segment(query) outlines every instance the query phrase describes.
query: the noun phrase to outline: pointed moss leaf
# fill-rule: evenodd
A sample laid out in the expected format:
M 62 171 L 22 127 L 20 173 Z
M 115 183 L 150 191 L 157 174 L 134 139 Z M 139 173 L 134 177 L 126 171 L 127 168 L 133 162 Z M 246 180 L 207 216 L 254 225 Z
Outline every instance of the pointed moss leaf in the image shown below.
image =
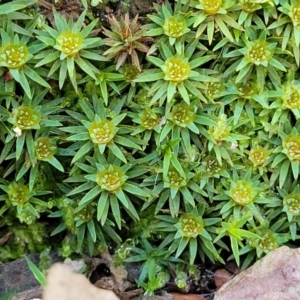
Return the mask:
M 35 67 L 39 67 L 43 65 L 47 64 L 58 59 L 60 54 L 58 53 L 60 52 L 55 52 L 53 53 L 52 53 L 48 55 L 38 62 L 35 66 Z
M 148 56 L 147 58 L 151 63 L 160 68 L 160 67 L 164 65 L 164 61 L 163 61 L 160 59 L 156 57 L 152 56 Z
M 119 204 L 117 196 L 114 194 L 113 193 L 110 197 L 110 204 L 112 212 L 113 215 L 119 229 L 121 229 L 121 216 Z
M 90 220 L 87 224 L 88 230 L 92 238 L 93 242 L 96 242 L 97 237 L 96 234 L 95 225 L 93 220 Z
M 110 143 L 109 145 L 108 143 L 108 147 L 112 152 L 112 153 L 122 161 L 125 163 L 127 163 L 127 161 L 124 155 L 119 147 L 114 143 Z
M 105 192 L 102 192 L 100 197 L 99 198 L 97 206 L 97 220 L 100 221 L 98 220 L 102 219 L 103 213 L 104 212 L 106 207 L 108 203 L 108 201 L 109 193 L 104 191 Z
M 197 115 L 196 117 L 195 115 L 194 121 L 195 123 L 203 125 L 212 126 L 217 126 L 217 123 L 211 119 L 203 115 Z
M 140 220 L 139 215 L 131 201 L 128 198 L 128 208 L 124 207 L 124 208 L 126 212 L 134 221 L 138 221 Z
M 59 87 L 61 90 L 63 86 L 67 75 L 67 61 L 65 60 L 64 59 L 61 63 L 59 73 Z M 60 63 L 58 60 L 55 62 Z M 56 66 L 59 67 L 59 66 L 60 65 Z
M 179 257 L 183 251 L 184 251 L 186 247 L 189 242 L 189 238 L 185 237 L 182 237 L 181 239 L 175 255 L 177 257 Z
M 187 187 L 182 187 L 180 190 L 183 196 L 185 201 L 189 202 L 193 207 L 195 207 L 195 203 L 194 198 Z
M 120 189 L 116 191 L 115 194 L 120 201 L 124 206 L 124 207 L 128 208 L 128 201 L 126 196 L 123 191 L 123 190 Z M 125 191 L 124 187 L 123 185 L 123 188 Z M 125 182 L 124 186 L 126 184 Z
M 25 65 L 23 68 L 25 74 L 34 82 L 36 82 L 42 86 L 43 86 L 50 89 L 50 87 L 49 85 L 37 72 Z
M 172 164 L 175 168 L 180 174 L 181 176 L 185 178 L 186 176 L 184 171 L 182 167 L 180 162 L 178 160 L 175 155 L 171 155 L 171 159 L 170 160 Z
M 24 134 L 23 134 L 19 137 L 18 138 L 16 144 L 16 160 L 18 160 L 20 158 L 21 154 L 22 151 L 24 146 L 25 140 L 26 135 Z
M 282 153 L 278 154 L 275 158 L 272 163 L 271 168 L 274 168 L 284 160 L 286 159 L 286 155 Z
M 288 174 L 290 167 L 290 162 L 289 160 L 285 160 L 281 166 L 280 170 L 279 181 L 279 187 L 282 188 L 282 187 L 284 184 L 284 183 L 287 179 Z
M 83 132 L 76 134 L 72 135 L 67 138 L 68 141 L 85 141 L 89 139 L 90 137 L 88 132 Z
M 19 290 L 17 289 L 13 289 L 1 296 L 0 295 L 0 300 L 11 300 L 13 297 L 14 296 L 19 293 Z
M 134 149 L 142 150 L 141 147 L 130 140 L 124 137 L 118 135 L 114 138 L 114 142 L 118 144 L 121 144 L 123 146 Z
M 228 29 L 226 25 L 223 21 L 221 17 L 218 14 L 215 19 L 216 22 L 221 32 L 232 42 L 233 42 L 233 39 L 232 35 Z M 222 17 L 224 16 L 226 15 L 222 15 Z M 238 27 L 240 28 L 239 24 Z
M 92 189 L 80 200 L 79 205 L 82 205 L 87 203 L 93 200 L 96 196 L 100 194 L 102 190 L 101 189 L 99 186 L 96 186 Z
M 95 74 L 90 66 L 89 62 L 84 59 L 80 58 L 82 57 L 77 56 L 75 61 L 76 63 L 83 71 L 94 79 L 96 80 L 96 78 Z
M 294 178 L 297 179 L 299 174 L 299 161 L 291 161 L 291 165 Z
M 29 1 L 21 0 L 17 0 L 10 3 L 8 3 L 0 4 L 0 15 L 6 15 L 13 12 L 20 10 L 37 3 L 37 1 L 35 0 L 27 0 Z
M 40 285 L 44 287 L 46 284 L 46 278 L 45 276 L 37 267 L 26 255 L 25 258 L 25 259 L 30 270 L 36 279 L 39 283 Z
M 285 72 L 287 71 L 286 69 L 280 62 L 273 58 L 271 58 L 268 62 L 269 64 L 278 69 Z
M 167 89 L 167 102 L 170 103 L 173 99 L 174 95 L 175 95 L 177 87 L 177 84 L 176 84 L 172 82 L 170 82 Z
M 61 163 L 54 157 L 51 158 L 47 160 L 53 167 L 54 167 L 58 170 L 62 172 L 64 172 L 64 169 Z
M 94 20 L 80 31 L 83 37 L 84 38 L 85 38 L 90 34 L 92 30 L 96 25 L 98 23 L 98 19 L 97 18 Z M 82 24 L 78 24 L 81 26 L 82 26 Z
M 84 23 L 86 11 L 85 9 L 81 14 L 72 28 L 72 32 L 76 33 L 80 31 L 81 28 Z
M 51 236 L 53 236 L 67 229 L 67 228 L 66 224 L 62 223 L 61 223 L 51 232 Z
M 137 186 L 133 184 L 128 183 L 126 182 L 123 186 L 123 190 L 124 190 L 134 195 L 136 195 L 142 197 L 149 197 L 150 195 Z
M 22 87 L 24 90 L 27 96 L 31 99 L 32 97 L 31 89 L 29 85 L 28 81 L 23 71 L 21 70 L 19 70 L 19 82 Z M 12 71 L 11 73 L 13 74 Z
M 238 242 L 236 238 L 231 236 L 230 237 L 231 246 L 235 260 L 238 266 L 240 265 L 240 259 L 239 255 Z
M 154 70 L 148 70 L 142 73 L 135 79 L 134 78 L 134 82 L 147 82 L 156 81 L 164 78 L 165 74 L 160 70 L 156 69 Z
M 77 239 L 78 241 L 77 246 L 77 250 L 78 252 L 80 248 L 81 249 L 83 243 L 86 230 L 86 224 L 81 224 L 78 228 L 77 235 Z
M 197 239 L 195 238 L 190 238 L 189 241 L 189 248 L 190 260 L 190 264 L 191 266 L 194 262 L 197 254 L 197 248 L 198 244 L 197 243 Z

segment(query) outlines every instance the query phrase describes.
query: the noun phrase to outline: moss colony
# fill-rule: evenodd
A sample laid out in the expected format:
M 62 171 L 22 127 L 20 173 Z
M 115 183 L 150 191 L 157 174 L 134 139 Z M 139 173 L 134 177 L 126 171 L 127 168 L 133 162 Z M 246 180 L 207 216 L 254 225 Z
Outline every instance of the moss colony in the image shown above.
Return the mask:
M 186 0 L 154 4 L 150 14 L 142 18 L 124 13 L 106 15 L 104 23 L 92 15 L 91 5 L 103 5 L 102 1 L 82 2 L 82 9 L 75 18 L 63 15 L 56 9 L 44 17 L 40 4 L 33 1 L 18 0 L 0 4 L 1 39 L 0 58 L 0 229 L 3 236 L 0 243 L 0 260 L 4 262 L 19 257 L 24 253 L 46 251 L 51 246 L 65 257 L 82 252 L 96 255 L 106 246 L 113 245 L 120 259 L 144 262 L 139 283 L 150 293 L 168 281 L 167 265 L 181 266 L 183 261 L 188 262 L 191 274 L 199 262 L 223 263 L 231 258 L 245 268 L 266 253 L 283 244 L 295 246 L 299 238 L 297 233 L 300 222 L 300 187 L 298 183 L 300 155 L 300 72 L 300 0 Z

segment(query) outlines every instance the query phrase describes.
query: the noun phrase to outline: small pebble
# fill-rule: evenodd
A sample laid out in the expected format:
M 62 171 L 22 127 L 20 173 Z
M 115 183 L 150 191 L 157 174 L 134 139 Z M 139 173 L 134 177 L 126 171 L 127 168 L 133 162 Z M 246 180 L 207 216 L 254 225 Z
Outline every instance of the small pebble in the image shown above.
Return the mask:
M 217 270 L 216 270 L 214 278 L 215 278 L 215 284 L 217 289 L 218 289 L 231 279 L 233 276 L 232 274 L 225 269 L 219 269 Z

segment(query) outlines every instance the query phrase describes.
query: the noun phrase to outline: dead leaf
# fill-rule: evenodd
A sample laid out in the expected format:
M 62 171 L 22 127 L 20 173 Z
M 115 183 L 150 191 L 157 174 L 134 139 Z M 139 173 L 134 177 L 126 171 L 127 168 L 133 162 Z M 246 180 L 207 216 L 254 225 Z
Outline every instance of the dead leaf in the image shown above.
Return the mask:
M 227 271 L 228 271 L 234 275 L 235 275 L 239 274 L 241 270 L 240 269 L 237 265 L 235 261 L 232 260 L 227 262 L 226 263 L 225 267 Z
M 43 296 L 43 300 L 83 300 L 81 299 L 88 300 L 102 299 L 109 300 L 120 300 L 113 291 L 104 289 L 98 288 L 91 284 L 87 278 L 83 275 L 73 273 L 68 267 L 60 263 L 55 263 L 50 269 L 47 276 L 47 284 L 44 291 Z
M 225 269 L 219 269 L 215 271 L 215 276 L 214 276 L 216 288 L 218 289 L 231 279 L 232 279 L 233 275 Z
M 7 233 L 3 235 L 0 239 L 0 246 L 4 245 L 12 234 L 13 234 L 12 232 L 8 231 Z

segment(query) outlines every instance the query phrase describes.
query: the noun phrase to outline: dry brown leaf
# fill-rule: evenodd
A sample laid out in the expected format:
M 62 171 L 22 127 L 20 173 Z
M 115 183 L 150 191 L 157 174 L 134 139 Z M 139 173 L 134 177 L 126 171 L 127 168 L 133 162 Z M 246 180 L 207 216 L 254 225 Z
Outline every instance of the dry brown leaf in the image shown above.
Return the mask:
M 215 276 L 214 276 L 216 288 L 218 289 L 231 279 L 233 278 L 233 275 L 225 269 L 219 269 L 215 271 Z
M 4 245 L 8 240 L 9 238 L 13 233 L 9 231 L 7 233 L 3 235 L 0 239 L 0 246 Z
M 87 278 L 83 275 L 73 273 L 68 267 L 60 263 L 55 263 L 50 269 L 47 276 L 47 284 L 44 291 L 43 296 L 43 300 L 83 300 L 81 299 L 88 300 L 102 299 L 109 300 L 120 300 L 113 291 L 104 289 L 98 288 L 91 284 Z

